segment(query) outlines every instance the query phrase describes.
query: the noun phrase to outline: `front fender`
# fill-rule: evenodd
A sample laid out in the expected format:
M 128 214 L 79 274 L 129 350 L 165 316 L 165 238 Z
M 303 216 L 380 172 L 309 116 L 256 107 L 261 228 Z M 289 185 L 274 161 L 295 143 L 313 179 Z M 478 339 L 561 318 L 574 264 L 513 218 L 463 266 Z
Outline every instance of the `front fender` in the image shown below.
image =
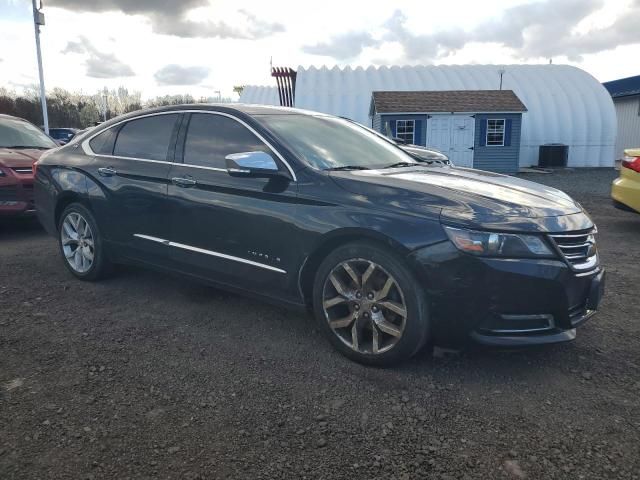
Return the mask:
M 326 256 L 340 246 L 351 242 L 362 241 L 372 241 L 385 246 L 401 256 L 407 259 L 407 266 L 420 278 L 418 265 L 409 254 L 416 248 L 416 244 L 423 246 L 438 243 L 443 241 L 440 231 L 444 235 L 440 226 L 433 221 L 431 225 L 427 223 L 423 224 L 424 230 L 423 240 L 419 242 L 414 242 L 412 234 L 411 239 L 403 238 L 402 231 L 396 231 L 389 235 L 386 231 L 369 228 L 364 226 L 339 228 L 330 231 L 316 238 L 312 244 L 310 252 L 305 258 L 299 270 L 297 280 L 299 293 L 305 303 L 309 305 L 311 301 L 311 295 L 315 273 L 317 269 Z

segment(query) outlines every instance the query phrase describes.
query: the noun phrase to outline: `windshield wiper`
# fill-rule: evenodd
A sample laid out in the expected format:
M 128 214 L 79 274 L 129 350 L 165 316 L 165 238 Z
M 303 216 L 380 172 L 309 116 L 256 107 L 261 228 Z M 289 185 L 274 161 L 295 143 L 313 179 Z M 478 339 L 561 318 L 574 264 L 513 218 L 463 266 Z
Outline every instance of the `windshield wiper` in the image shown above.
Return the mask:
M 434 163 L 435 165 L 448 166 L 450 162 L 447 161 L 436 159 L 417 159 L 417 161 L 421 164 L 433 165 Z
M 420 166 L 420 164 L 416 162 L 411 162 L 401 161 L 403 162 L 398 162 L 384 167 L 385 169 L 392 168 L 409 167 Z
M 335 171 L 354 170 L 367 170 L 371 169 L 369 167 L 353 165 L 343 165 L 345 166 L 332 167 L 324 169 L 326 171 Z

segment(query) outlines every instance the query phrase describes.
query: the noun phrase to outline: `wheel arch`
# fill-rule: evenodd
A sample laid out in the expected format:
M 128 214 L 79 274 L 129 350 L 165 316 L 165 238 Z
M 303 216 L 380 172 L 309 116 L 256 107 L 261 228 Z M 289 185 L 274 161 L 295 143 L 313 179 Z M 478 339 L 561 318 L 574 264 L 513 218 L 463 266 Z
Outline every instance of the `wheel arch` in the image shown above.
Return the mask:
M 60 223 L 60 218 L 67 206 L 73 203 L 78 203 L 82 205 L 86 208 L 93 213 L 90 203 L 84 196 L 79 193 L 75 191 L 65 191 L 58 195 L 55 207 L 54 215 L 55 226 L 57 230 Z
M 312 303 L 312 299 L 313 283 L 317 270 L 322 262 L 333 250 L 347 244 L 359 241 L 365 241 L 377 244 L 382 247 L 389 248 L 403 256 L 408 254 L 410 250 L 395 239 L 377 231 L 357 228 L 344 228 L 325 234 L 317 243 L 310 254 L 307 257 L 299 272 L 298 283 L 300 293 L 305 304 L 309 307 Z
M 107 198 L 102 186 L 91 177 L 88 173 L 78 170 L 65 168 L 56 170 L 52 176 L 58 191 L 55 200 L 54 217 L 55 227 L 57 230 L 59 223 L 61 214 L 68 205 L 75 202 L 81 204 L 93 214 L 95 213 L 92 207 L 92 200 Z

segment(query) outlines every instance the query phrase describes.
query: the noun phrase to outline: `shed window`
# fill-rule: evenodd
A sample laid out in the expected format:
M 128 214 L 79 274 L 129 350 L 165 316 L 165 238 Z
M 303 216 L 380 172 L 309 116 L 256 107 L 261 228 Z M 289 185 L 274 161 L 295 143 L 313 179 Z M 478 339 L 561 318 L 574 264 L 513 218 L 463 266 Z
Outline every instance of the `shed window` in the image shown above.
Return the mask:
M 415 120 L 396 120 L 396 137 L 397 137 L 403 140 L 408 144 L 415 144 Z
M 486 140 L 486 146 L 504 146 L 505 134 L 505 119 L 487 119 Z

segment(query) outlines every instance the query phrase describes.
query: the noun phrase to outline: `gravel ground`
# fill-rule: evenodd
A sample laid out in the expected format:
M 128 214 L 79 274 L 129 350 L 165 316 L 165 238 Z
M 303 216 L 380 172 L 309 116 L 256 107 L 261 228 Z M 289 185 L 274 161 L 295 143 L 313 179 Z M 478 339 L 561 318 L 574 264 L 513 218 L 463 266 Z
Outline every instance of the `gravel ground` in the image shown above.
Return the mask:
M 527 175 L 530 179 L 562 187 L 584 204 L 598 224 L 601 255 L 608 270 L 608 291 L 599 314 L 584 326 L 571 344 L 517 351 L 477 350 L 434 356 L 426 352 L 405 365 L 386 370 L 367 368 L 350 362 L 333 351 L 315 329 L 310 317 L 175 278 L 132 268 L 121 269 L 112 279 L 94 284 L 75 281 L 63 267 L 54 242 L 33 222 L 0 225 L 0 479 L 32 478 L 168 478 L 257 479 L 290 478 L 499 479 L 640 478 L 640 305 L 638 301 L 640 216 L 612 209 L 607 195 L 614 171 L 591 170 Z

